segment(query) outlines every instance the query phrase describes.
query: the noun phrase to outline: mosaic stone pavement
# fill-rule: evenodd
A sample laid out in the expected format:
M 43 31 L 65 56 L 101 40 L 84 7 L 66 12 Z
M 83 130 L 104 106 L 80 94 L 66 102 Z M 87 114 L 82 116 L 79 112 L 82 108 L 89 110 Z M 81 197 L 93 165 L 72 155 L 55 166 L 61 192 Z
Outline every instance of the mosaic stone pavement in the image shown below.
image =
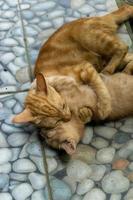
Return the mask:
M 38 130 L 31 125 L 27 124 L 23 126 L 12 124 L 11 120 L 13 115 L 22 111 L 23 107 L 23 103 L 26 95 L 26 91 L 30 86 L 32 78 L 32 72 L 39 49 L 42 43 L 58 28 L 63 24 L 81 17 L 99 15 L 103 15 L 117 8 L 117 6 L 114 0 L 24 0 L 20 0 L 19 5 L 17 0 L 1 0 L 0 3 L 0 200 L 133 200 L 133 118 L 124 119 L 116 122 L 112 122 L 96 126 L 90 125 L 86 127 L 84 138 L 78 146 L 77 153 L 70 157 L 61 152 L 54 151 L 45 145 L 45 149 L 40 145 L 40 141 L 38 137 Z M 132 43 L 124 25 L 119 32 L 120 37 L 131 47 Z

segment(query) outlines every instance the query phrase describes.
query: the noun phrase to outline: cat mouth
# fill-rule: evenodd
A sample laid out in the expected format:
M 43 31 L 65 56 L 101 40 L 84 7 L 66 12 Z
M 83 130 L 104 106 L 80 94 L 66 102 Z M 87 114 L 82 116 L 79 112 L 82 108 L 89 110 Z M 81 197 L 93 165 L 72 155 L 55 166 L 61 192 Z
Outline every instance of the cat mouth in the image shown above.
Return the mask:
M 73 141 L 68 142 L 70 141 L 66 141 L 62 143 L 61 148 L 66 151 L 67 154 L 71 155 L 75 153 L 76 151 L 76 145 L 75 141 L 71 140 Z

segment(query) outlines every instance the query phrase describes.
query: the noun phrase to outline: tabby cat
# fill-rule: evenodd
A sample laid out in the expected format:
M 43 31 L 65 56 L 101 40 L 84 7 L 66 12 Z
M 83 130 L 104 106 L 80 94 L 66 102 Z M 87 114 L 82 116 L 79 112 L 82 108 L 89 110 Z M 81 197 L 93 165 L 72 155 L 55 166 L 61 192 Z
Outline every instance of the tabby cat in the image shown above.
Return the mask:
M 52 135 L 57 135 L 50 132 L 52 129 L 53 133 L 60 125 L 65 132 L 60 131 L 61 142 L 59 142 L 57 138 L 49 143 L 54 147 L 63 148 L 70 154 L 75 149 L 76 145 L 80 139 L 84 128 L 84 123 L 94 118 L 103 120 L 109 116 L 112 108 L 110 92 L 105 85 L 98 73 L 101 71 L 110 74 L 114 73 L 119 64 L 124 62 L 126 63 L 131 60 L 126 58 L 130 55 L 124 56 L 127 52 L 127 47 L 115 34 L 119 24 L 133 16 L 133 6 L 125 5 L 117 11 L 102 17 L 85 18 L 74 21 L 65 25 L 51 36 L 41 49 L 35 66 L 36 88 L 31 88 L 27 96 L 25 104 L 25 110 L 12 120 L 16 123 L 32 122 L 42 128 L 42 132 L 46 131 Z M 92 92 L 95 98 L 92 98 L 89 92 L 87 94 L 84 89 L 85 85 L 84 84 L 90 85 L 93 92 Z M 70 131 L 69 137 L 66 138 L 65 131 L 69 125 L 73 131 Z M 91 99 L 91 107 L 95 107 L 95 112 L 91 109 L 89 109 L 88 103 L 88 99 Z M 132 65 L 130 63 L 124 71 L 128 72 L 132 70 Z M 87 70 L 87 78 L 84 77 Z M 75 139 L 78 133 L 77 139 Z M 44 74 L 46 78 L 45 81 Z

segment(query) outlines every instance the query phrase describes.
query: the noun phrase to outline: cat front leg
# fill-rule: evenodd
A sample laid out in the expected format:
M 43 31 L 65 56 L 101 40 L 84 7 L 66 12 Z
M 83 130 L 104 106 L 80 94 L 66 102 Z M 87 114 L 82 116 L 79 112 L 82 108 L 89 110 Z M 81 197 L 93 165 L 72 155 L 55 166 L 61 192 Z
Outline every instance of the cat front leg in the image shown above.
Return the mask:
M 107 88 L 106 87 L 103 81 L 98 73 L 92 65 L 88 63 L 86 63 L 81 67 L 81 71 L 80 76 L 82 81 L 86 84 L 90 85 L 95 92 L 97 97 L 97 113 L 98 117 L 102 120 L 106 118 L 110 114 L 111 110 L 111 98 Z

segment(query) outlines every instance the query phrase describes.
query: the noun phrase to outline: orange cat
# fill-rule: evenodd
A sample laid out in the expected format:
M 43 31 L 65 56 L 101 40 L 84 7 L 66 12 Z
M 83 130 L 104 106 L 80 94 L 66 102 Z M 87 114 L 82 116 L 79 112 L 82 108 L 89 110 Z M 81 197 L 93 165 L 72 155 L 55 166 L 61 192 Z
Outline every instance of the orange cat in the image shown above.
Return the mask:
M 71 137 L 66 139 L 65 147 L 62 147 L 63 139 L 61 144 L 57 139 L 52 141 L 51 146 L 65 148 L 75 146 L 80 139 L 82 130 L 85 122 L 91 120 L 93 115 L 93 119 L 100 119 L 102 120 L 106 118 L 110 115 L 112 106 L 111 101 L 110 92 L 97 72 L 103 70 L 104 72 L 113 73 L 119 64 L 125 62 L 125 64 L 129 63 L 124 71 L 128 72 L 132 70 L 131 60 L 133 60 L 131 55 L 124 56 L 127 51 L 127 47 L 115 34 L 118 25 L 129 18 L 133 16 L 133 6 L 125 5 L 117 11 L 103 17 L 86 18 L 75 21 L 65 25 L 61 28 L 52 36 L 49 39 L 42 48 L 36 63 L 35 72 L 37 83 L 36 88 L 30 90 L 26 99 L 25 105 L 26 109 L 22 113 L 15 117 L 13 121 L 18 123 L 31 121 L 43 129 L 52 130 L 59 126 L 59 123 L 66 131 L 66 125 L 71 127 L 71 120 L 73 123 L 73 133 L 70 133 Z M 92 90 L 95 95 L 95 99 L 91 97 L 90 93 L 87 94 L 80 91 L 80 87 L 84 87 L 84 83 L 91 85 Z M 87 103 L 88 99 L 91 99 L 91 107 L 95 107 L 95 112 L 89 108 Z M 84 79 L 84 70 L 87 69 L 87 80 Z M 78 138 L 71 140 L 72 136 L 76 135 L 80 133 Z M 68 99 L 64 98 L 68 96 L 68 87 L 70 91 Z M 65 132 L 60 135 L 62 138 Z M 66 76 L 62 81 L 63 75 Z M 71 149 L 66 151 L 70 153 Z M 44 74 L 46 78 L 46 82 L 44 78 Z M 74 134 L 75 129 L 77 133 Z M 79 125 L 76 125 L 77 121 Z
M 120 40 L 116 34 L 117 29 L 121 23 L 126 20 L 133 16 L 133 6 L 132 6 L 126 4 L 120 8 L 120 9 L 102 17 L 82 18 L 64 25 L 51 36 L 48 40 L 42 47 L 39 54 L 38 58 L 36 62 L 35 71 L 35 76 L 41 72 L 45 77 L 49 76 L 62 75 L 72 76 L 79 82 L 81 81 L 79 75 L 81 70 L 79 66 L 83 65 L 90 64 L 99 72 L 103 71 L 105 73 L 114 73 L 118 65 L 119 66 L 127 52 L 128 47 L 125 43 Z M 94 88 L 99 95 L 99 116 L 104 119 L 109 114 L 110 110 L 110 101 L 108 92 L 104 86 L 103 82 L 99 78 L 96 88 L 94 85 Z
M 30 91 L 28 96 L 26 100 L 26 104 L 27 108 L 20 114 L 19 114 L 12 120 L 17 123 L 32 122 L 36 124 L 42 128 L 41 134 L 46 140 L 48 144 L 55 148 L 61 148 L 65 150 L 68 154 L 74 153 L 77 145 L 83 135 L 84 129 L 84 124 L 92 120 L 101 120 L 97 114 L 97 103 L 98 99 L 96 94 L 92 87 L 88 85 L 79 85 L 73 78 L 69 78 L 69 80 L 67 76 L 60 76 L 59 80 L 56 78 L 52 81 L 47 79 L 46 82 L 42 74 L 38 75 L 42 78 L 41 88 L 38 82 L 37 90 L 36 92 L 36 87 Z M 117 73 L 113 75 L 100 75 L 107 88 L 110 94 L 111 100 L 111 111 L 109 115 L 106 119 L 109 120 L 113 120 L 128 116 L 133 115 L 133 76 L 122 73 Z M 88 74 L 90 74 L 91 68 L 84 68 L 84 69 L 81 73 L 81 77 L 85 84 L 89 82 L 88 78 Z M 36 93 L 37 91 L 40 97 L 39 102 L 36 97 Z M 51 108 L 47 107 L 45 101 L 49 101 L 50 107 Z M 51 115 L 49 117 L 48 112 L 50 108 Z M 93 75 L 89 79 L 94 79 Z M 56 95 L 57 99 L 53 99 Z M 47 127 L 47 120 L 49 124 Z M 42 96 L 44 99 L 42 102 Z M 48 110 L 46 113 L 46 107 Z M 56 104 L 53 102 L 56 101 Z

